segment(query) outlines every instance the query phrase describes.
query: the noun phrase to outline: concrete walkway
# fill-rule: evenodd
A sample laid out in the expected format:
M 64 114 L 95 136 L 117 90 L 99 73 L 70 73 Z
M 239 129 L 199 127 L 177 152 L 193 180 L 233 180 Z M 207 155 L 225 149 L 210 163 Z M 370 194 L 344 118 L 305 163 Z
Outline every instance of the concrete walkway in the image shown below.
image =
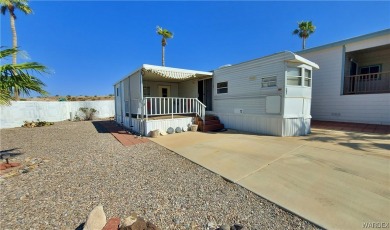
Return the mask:
M 369 134 L 313 129 L 312 135 L 304 137 L 279 137 L 244 134 L 232 131 L 217 133 L 188 132 L 155 138 L 151 140 L 232 181 L 294 213 L 328 229 L 361 229 L 365 223 L 379 222 L 390 223 L 390 135 L 378 134 Z

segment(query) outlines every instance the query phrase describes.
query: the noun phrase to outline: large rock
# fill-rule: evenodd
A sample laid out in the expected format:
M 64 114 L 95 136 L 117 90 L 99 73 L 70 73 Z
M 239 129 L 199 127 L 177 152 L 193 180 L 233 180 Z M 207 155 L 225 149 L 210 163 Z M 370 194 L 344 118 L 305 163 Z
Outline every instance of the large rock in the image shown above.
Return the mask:
M 133 213 L 131 215 L 124 219 L 122 225 L 121 223 L 121 227 L 125 227 L 130 226 L 135 222 L 136 222 L 137 218 L 137 214 Z
M 102 205 L 98 205 L 93 209 L 89 215 L 87 220 L 85 224 L 83 229 L 86 230 L 99 230 L 103 229 L 106 224 L 106 216 L 104 212 L 103 207 Z
M 131 229 L 134 230 L 146 230 L 147 228 L 147 227 L 146 223 L 144 219 L 140 217 L 138 217 L 136 221 L 131 225 Z

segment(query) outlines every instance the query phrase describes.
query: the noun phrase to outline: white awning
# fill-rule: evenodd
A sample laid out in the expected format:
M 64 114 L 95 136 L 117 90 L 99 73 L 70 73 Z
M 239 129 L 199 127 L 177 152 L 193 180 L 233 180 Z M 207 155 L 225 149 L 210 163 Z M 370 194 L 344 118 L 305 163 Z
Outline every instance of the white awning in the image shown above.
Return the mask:
M 196 77 L 196 73 L 190 72 L 179 72 L 175 71 L 158 69 L 154 69 L 142 68 L 142 74 L 145 75 L 145 73 L 152 73 L 164 78 L 173 79 L 178 79 L 182 80 Z
M 184 69 L 168 67 L 151 65 L 144 64 L 141 68 L 141 73 L 143 77 L 144 80 L 163 81 L 178 82 L 187 80 L 193 78 L 203 78 L 212 76 L 214 74 L 211 72 L 200 71 Z

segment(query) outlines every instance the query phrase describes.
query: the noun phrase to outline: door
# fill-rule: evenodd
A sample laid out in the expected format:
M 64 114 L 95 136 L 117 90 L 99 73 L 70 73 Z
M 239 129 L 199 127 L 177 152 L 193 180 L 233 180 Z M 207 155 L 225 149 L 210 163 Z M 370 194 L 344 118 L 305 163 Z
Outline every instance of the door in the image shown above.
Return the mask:
M 205 79 L 207 80 L 202 80 L 198 81 L 198 100 L 202 102 L 202 103 L 206 105 L 206 111 L 212 111 L 212 79 Z
M 158 86 L 158 96 L 161 97 L 170 97 L 170 86 Z
M 163 97 L 165 99 L 159 100 L 158 100 L 157 104 L 157 109 L 156 113 L 159 114 L 164 114 L 169 113 L 169 104 L 168 106 L 169 101 L 168 97 L 170 97 L 171 96 L 170 91 L 170 86 L 158 86 L 158 95 L 159 97 Z

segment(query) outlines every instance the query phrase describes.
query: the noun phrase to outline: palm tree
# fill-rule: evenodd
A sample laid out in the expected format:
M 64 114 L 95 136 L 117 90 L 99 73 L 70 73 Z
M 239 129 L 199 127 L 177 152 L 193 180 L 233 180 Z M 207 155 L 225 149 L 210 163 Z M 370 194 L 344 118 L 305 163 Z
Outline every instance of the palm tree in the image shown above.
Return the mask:
M 157 31 L 156 29 L 157 34 L 162 36 L 162 66 L 165 66 L 165 47 L 167 44 L 166 39 L 173 38 L 173 33 L 169 31 L 166 29 L 160 28 L 162 27 L 157 26 Z
M 306 39 L 314 32 L 316 28 L 312 23 L 312 21 L 300 21 L 302 22 L 298 22 L 298 29 L 296 29 L 293 31 L 293 35 L 298 35 L 301 39 L 302 37 L 302 49 L 304 50 L 306 46 Z
M 48 68 L 41 64 L 36 62 L 25 62 L 27 63 L 13 64 L 8 64 L 0 65 L 0 94 L 1 92 L 0 100 L 0 104 L 9 104 L 16 91 L 17 90 L 24 93 L 24 94 L 29 95 L 32 90 L 42 95 L 47 95 L 48 93 L 42 88 L 46 85 L 40 80 L 34 76 L 36 73 L 40 74 L 45 73 L 49 73 Z M 11 48 L 13 49 L 8 49 L 0 50 L 0 58 L 2 64 L 4 59 L 17 53 L 21 51 L 17 49 Z
M 12 33 L 12 41 L 13 47 L 15 50 L 18 45 L 17 44 L 17 36 L 15 24 L 16 17 L 15 13 L 15 9 L 17 9 L 21 11 L 26 14 L 30 14 L 32 13 L 32 9 L 28 6 L 28 0 L 0 0 L 1 10 L 1 12 L 4 16 L 7 11 L 8 11 L 10 15 L 10 22 Z M 17 63 L 17 56 L 15 52 L 12 56 L 12 62 L 15 66 Z M 18 100 L 19 98 L 19 90 L 15 88 L 15 99 Z

